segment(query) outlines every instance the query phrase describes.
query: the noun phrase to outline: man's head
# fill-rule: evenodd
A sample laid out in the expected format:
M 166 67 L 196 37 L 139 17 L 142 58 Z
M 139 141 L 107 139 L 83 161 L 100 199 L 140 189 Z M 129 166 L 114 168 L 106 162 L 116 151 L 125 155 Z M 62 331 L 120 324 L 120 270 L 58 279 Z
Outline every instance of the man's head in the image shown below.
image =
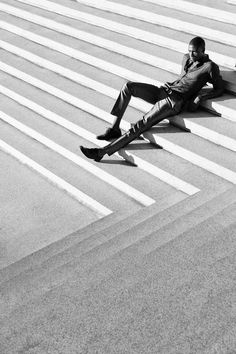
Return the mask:
M 204 56 L 205 48 L 205 41 L 200 37 L 195 37 L 189 42 L 188 51 L 189 51 L 190 59 L 193 61 L 197 61 L 203 57 Z

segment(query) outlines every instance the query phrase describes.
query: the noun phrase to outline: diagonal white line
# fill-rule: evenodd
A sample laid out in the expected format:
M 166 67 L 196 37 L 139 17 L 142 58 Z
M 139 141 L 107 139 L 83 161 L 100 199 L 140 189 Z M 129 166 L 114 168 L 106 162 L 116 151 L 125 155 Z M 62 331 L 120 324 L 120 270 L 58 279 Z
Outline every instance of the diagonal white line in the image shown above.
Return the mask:
M 99 58 L 90 55 L 45 37 L 23 29 L 21 27 L 10 24 L 4 21 L 0 21 L 0 28 L 32 41 L 36 43 L 60 52 L 66 55 L 77 59 L 93 66 L 95 66 L 110 72 L 121 70 L 126 73 L 125 76 L 128 77 L 130 72 L 128 69 L 122 68 L 116 64 L 110 63 Z M 76 37 L 76 38 L 87 42 L 121 55 L 137 60 L 155 67 L 163 68 L 167 71 L 177 74 L 181 73 L 181 65 L 168 60 L 144 53 L 144 52 L 130 48 L 112 41 L 80 31 Z M 136 73 L 135 75 L 141 80 L 148 79 L 144 76 Z M 156 80 L 150 79 L 150 83 L 156 84 L 160 83 Z
M 56 11 L 50 7 L 54 4 L 47 1 L 48 6 L 41 2 L 39 3 L 34 3 L 34 6 L 45 9 L 52 12 L 54 11 L 64 16 L 77 19 L 84 22 L 97 26 L 138 39 L 160 46 L 166 47 L 167 41 L 166 37 L 155 34 L 112 21 L 99 18 L 80 11 L 69 11 L 69 9 L 65 7 L 60 8 L 56 7 Z M 57 31 L 58 32 L 63 33 L 76 38 L 81 36 L 83 32 L 69 26 L 45 18 L 41 16 L 35 15 L 27 11 L 21 10 L 12 6 L 0 3 L 0 10 L 18 17 L 24 18 L 26 20 Z M 211 58 L 219 64 L 227 67 L 234 68 L 236 64 L 235 58 L 223 55 L 212 51 L 208 51 Z M 182 42 L 168 38 L 168 48 L 178 52 L 185 53 L 186 51 L 186 44 Z M 92 44 L 95 36 L 87 33 L 85 40 L 89 40 Z M 103 47 L 109 42 L 105 38 L 101 40 L 104 42 Z M 118 42 L 116 46 L 119 46 Z
M 91 89 L 99 92 L 105 95 L 116 99 L 119 93 L 118 91 L 110 87 L 92 79 L 54 63 L 8 43 L 0 40 L 0 47 L 8 51 L 24 58 L 38 65 L 48 69 L 61 75 L 73 81 Z M 184 128 L 190 129 L 195 134 L 213 142 L 219 145 L 221 145 L 231 150 L 236 151 L 236 142 L 235 140 L 206 128 L 203 127 L 194 122 L 190 121 L 183 116 L 179 115 L 171 118 L 172 122 L 181 127 L 184 123 Z M 131 106 L 132 106 L 144 112 L 151 110 L 152 105 L 143 102 L 139 100 L 134 98 L 131 102 Z M 124 74 L 121 67 L 116 66 L 112 68 L 115 70 L 113 74 L 120 75 Z M 128 72 L 130 78 L 134 81 L 136 78 L 136 74 L 132 72 Z M 143 76 L 143 82 L 147 82 L 151 83 L 152 79 L 147 78 Z M 103 61 L 103 70 L 106 70 L 107 66 L 105 61 Z M 157 83 L 160 85 L 163 83 L 159 82 Z M 177 123 L 181 121 L 182 125 Z M 183 124 L 181 118 L 183 118 Z
M 97 167 L 65 148 L 28 127 L 6 114 L 0 111 L 0 119 L 13 126 L 25 134 L 36 140 L 74 163 L 79 166 L 83 168 L 102 180 L 129 196 L 143 205 L 148 206 L 156 202 L 152 199 L 136 189 L 123 182 L 117 178 Z
M 99 2 L 92 0 L 76 0 L 76 2 L 90 6 L 102 10 L 108 11 L 119 14 L 123 16 L 138 19 L 146 22 L 155 24 L 177 30 L 178 31 L 182 31 L 193 34 L 193 35 L 197 34 L 206 38 L 232 46 L 236 46 L 236 36 L 228 32 L 219 31 L 211 28 L 202 26 L 176 19 L 176 18 L 161 15 L 146 11 L 133 7 L 116 3 L 111 1 L 103 0 L 99 0 Z M 18 1 L 35 5 L 36 1 L 37 0 L 16 0 Z M 45 0 L 44 3 L 48 2 Z
M 5 152 L 9 154 L 21 162 L 21 163 L 26 165 L 37 172 L 59 188 L 65 191 L 74 198 L 81 203 L 87 206 L 97 212 L 100 216 L 104 216 L 108 215 L 112 213 L 112 211 L 105 207 L 101 204 L 87 195 L 82 192 L 69 183 L 62 179 L 31 159 L 14 148 L 2 140 L 0 140 L 0 149 Z M 0 118 L 5 114 L 0 111 Z
M 0 93 L 1 93 L 14 100 L 18 103 L 30 109 L 39 114 L 47 119 L 56 123 L 77 135 L 80 136 L 96 145 L 102 147 L 106 145 L 106 142 L 101 141 L 97 140 L 95 135 L 83 128 L 46 109 L 43 107 L 8 89 L 1 85 L 0 86 Z M 123 149 L 116 153 L 119 158 L 123 158 L 135 164 L 140 168 L 168 184 L 179 190 L 180 190 L 189 195 L 192 195 L 200 191 L 199 189 L 166 172 L 138 157 L 134 154 L 129 151 Z
M 48 84 L 16 69 L 0 61 L 0 70 L 7 72 L 11 75 L 15 76 L 28 83 L 61 99 L 66 102 L 71 104 L 99 118 L 112 124 L 114 117 L 110 114 L 90 104 Z M 199 156 L 199 165 L 197 155 L 187 150 L 180 148 L 182 152 L 187 152 L 183 154 L 183 158 L 215 174 L 220 176 L 225 179 L 233 183 L 236 183 L 236 173 L 233 172 L 217 164 L 212 162 L 205 158 Z M 168 150 L 170 145 L 173 146 L 170 151 L 175 154 L 176 149 L 174 148 L 175 143 L 171 145 L 166 139 L 162 138 L 160 140 L 166 145 Z M 121 129 L 128 130 L 130 127 L 130 123 L 123 121 L 121 123 Z M 144 137 L 148 135 L 148 140 L 153 142 L 152 134 L 150 135 L 144 134 Z M 155 144 L 162 145 L 164 148 L 163 144 L 158 144 L 155 140 Z M 155 137 L 155 139 L 159 139 L 159 137 Z M 211 165 L 211 168 L 207 167 Z
M 208 18 L 214 20 L 232 24 L 236 25 L 236 18 L 234 14 L 224 10 L 211 7 L 203 5 L 200 5 L 192 2 L 180 0 L 176 1 L 177 0 L 143 0 L 141 1 L 152 3 L 156 5 L 159 5 L 188 13 Z
M 125 78 L 132 81 L 136 81 L 145 82 L 156 85 L 162 85 L 163 83 L 157 80 L 154 80 L 143 75 L 138 74 L 114 64 L 107 62 L 103 60 L 78 51 L 49 39 L 24 30 L 19 27 L 8 24 L 4 21 L 0 21 L 0 27 L 17 35 L 21 36 L 30 40 L 77 59 L 91 65 Z M 163 66 L 167 70 L 177 73 L 180 69 L 180 65 L 175 64 L 171 70 L 170 62 L 163 59 L 159 62 L 159 58 L 152 56 L 148 57 L 145 53 L 134 50 L 114 43 L 109 40 L 108 49 L 154 66 L 162 68 Z M 232 121 L 236 121 L 235 114 L 235 110 L 222 104 L 216 100 L 211 100 L 203 101 L 202 106 L 214 113 Z M 85 37 L 88 35 L 84 31 L 82 38 L 102 47 L 106 47 L 106 40 L 98 37 L 94 40 L 89 33 L 89 38 Z M 228 83 L 230 90 L 235 91 L 234 83 L 231 88 L 231 83 Z M 6 48 L 6 44 L 2 41 L 4 47 Z M 7 48 L 11 48 L 9 44 Z M 99 42 L 96 40 L 99 39 Z

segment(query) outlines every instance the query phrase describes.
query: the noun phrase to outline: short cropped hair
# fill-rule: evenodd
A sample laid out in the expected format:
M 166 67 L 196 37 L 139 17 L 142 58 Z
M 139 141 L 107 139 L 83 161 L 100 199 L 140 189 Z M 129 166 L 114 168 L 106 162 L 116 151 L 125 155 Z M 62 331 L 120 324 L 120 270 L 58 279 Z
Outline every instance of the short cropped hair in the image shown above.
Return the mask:
M 198 48 L 202 48 L 204 52 L 205 50 L 205 42 L 203 38 L 199 37 L 194 37 L 190 42 L 189 44 L 192 45 L 196 46 Z

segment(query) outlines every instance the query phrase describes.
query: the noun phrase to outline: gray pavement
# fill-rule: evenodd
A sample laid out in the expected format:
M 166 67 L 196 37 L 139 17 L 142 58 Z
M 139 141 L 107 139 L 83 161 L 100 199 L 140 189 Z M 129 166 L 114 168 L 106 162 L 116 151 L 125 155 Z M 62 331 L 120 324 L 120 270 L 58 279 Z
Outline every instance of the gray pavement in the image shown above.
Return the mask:
M 29 52 L 27 60 L 19 50 L 16 55 L 5 47 L 1 49 L 0 82 L 1 86 L 0 139 L 48 170 L 46 178 L 1 149 L 0 196 L 1 201 L 0 218 L 0 354 L 113 354 L 236 354 L 235 285 L 236 184 L 235 157 L 235 120 L 236 102 L 233 89 L 221 98 L 211 101 L 195 114 L 185 114 L 175 120 L 183 125 L 192 124 L 189 132 L 165 121 L 142 139 L 133 142 L 121 155 L 104 158 L 100 164 L 86 160 L 76 163 L 82 156 L 78 145 L 97 146 L 94 137 L 112 123 L 109 113 L 117 92 L 127 80 L 127 75 L 141 75 L 151 80 L 166 81 L 176 78 L 178 67 L 172 70 L 165 59 L 180 65 L 183 47 L 194 35 L 138 19 L 136 9 L 169 16 L 173 19 L 190 21 L 207 28 L 236 34 L 235 26 L 167 8 L 147 1 L 131 0 L 115 0 L 115 4 L 133 6 L 132 18 L 101 9 L 105 2 L 97 9 L 79 1 L 61 0 L 53 3 L 56 12 L 40 7 L 51 5 L 45 1 L 32 6 L 31 0 L 2 0 L 0 6 L 0 29 L 2 46 L 10 45 Z M 218 55 L 225 79 L 235 84 L 233 62 L 236 52 L 235 46 L 207 38 L 207 48 Z M 84 201 L 76 199 L 51 182 L 50 172 L 83 193 L 110 210 L 112 214 L 103 217 Z M 148 105 L 132 101 L 124 117 L 124 128 L 141 117 Z M 94 86 L 65 77 L 67 72 L 55 73 L 56 63 L 74 73 L 96 81 Z M 218 1 L 200 1 L 195 3 L 235 12 L 235 6 Z M 195 188 L 192 196 L 172 184 L 175 177 Z M 147 206 L 129 193 L 131 187 L 154 204 Z M 33 54 L 48 60 L 52 69 L 47 69 L 42 60 L 38 65 L 32 61 Z M 59 12 L 59 4 L 74 10 L 73 15 Z M 31 128 L 52 142 L 31 137 Z M 24 134 L 14 125 L 12 118 L 26 126 Z M 86 19 L 75 19 L 77 10 L 88 14 Z M 76 55 L 94 59 L 94 64 L 76 59 Z M 180 46 L 170 49 L 167 42 L 172 38 Z M 165 37 L 167 43 L 155 43 L 157 34 Z M 35 40 L 36 34 L 47 40 L 44 46 Z M 129 25 L 132 32 L 122 33 L 122 25 Z M 106 27 L 105 20 L 113 20 L 115 28 Z M 147 32 L 148 37 L 141 39 L 137 29 Z M 104 20 L 97 23 L 98 19 L 88 22 L 89 14 Z M 129 164 L 134 155 L 142 164 Z M 6 30 L 1 21 L 17 27 Z M 169 178 L 157 178 L 157 170 L 162 173 Z M 11 11 L 6 10 L 2 5 L 12 5 Z M 70 152 L 67 156 L 62 156 L 63 148 Z M 55 41 L 57 49 L 53 48 L 49 39 Z M 61 45 L 67 45 L 68 53 L 62 50 Z M 110 183 L 115 176 L 118 185 Z M 123 183 L 127 186 L 122 189 L 118 186 Z M 32 15 L 38 15 L 36 23 Z M 2 119 L 8 114 L 8 122 Z M 155 144 L 163 143 L 162 149 Z

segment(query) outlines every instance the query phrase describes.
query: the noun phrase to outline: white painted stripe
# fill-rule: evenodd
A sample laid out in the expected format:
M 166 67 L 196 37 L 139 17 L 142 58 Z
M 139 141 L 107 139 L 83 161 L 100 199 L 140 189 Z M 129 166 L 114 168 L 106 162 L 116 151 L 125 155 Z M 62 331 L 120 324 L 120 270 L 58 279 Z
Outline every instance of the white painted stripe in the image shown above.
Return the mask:
M 160 82 L 121 67 L 72 48 L 49 39 L 35 34 L 31 32 L 24 30 L 19 27 L 10 24 L 4 21 L 0 21 L 0 28 L 44 46 L 57 51 L 66 55 L 77 59 L 88 64 L 99 68 L 130 80 L 150 83 L 156 85 L 160 85 L 163 83 Z M 98 45 L 104 48 L 128 57 L 151 65 L 173 73 L 178 75 L 181 71 L 181 65 L 171 61 L 153 56 L 124 46 L 111 41 L 109 41 L 107 46 L 103 39 L 100 38 Z M 236 92 L 236 83 L 225 80 L 226 89 L 232 92 Z M 13 52 L 13 50 L 7 49 L 6 42 L 2 42 L 2 47 Z M 97 40 L 92 43 L 96 45 Z M 83 42 L 85 38 L 83 35 Z
M 35 78 L 16 69 L 0 61 L 0 70 L 7 72 L 12 75 L 17 77 L 24 81 L 29 83 L 34 86 L 39 88 L 61 99 L 66 102 L 71 104 L 103 120 L 112 124 L 114 119 L 112 115 L 90 104 L 60 90 Z M 121 129 L 127 130 L 130 129 L 130 123 L 125 121 L 121 121 Z M 221 165 L 213 164 L 218 166 L 215 170 L 215 174 L 218 175 L 217 170 L 221 168 Z M 173 153 L 175 154 L 175 149 L 173 149 Z M 162 146 L 162 144 L 155 143 L 157 144 Z M 230 171 L 231 172 L 234 174 L 234 172 Z M 206 165 L 206 169 L 208 170 Z M 207 159 L 204 160 L 208 161 Z M 163 142 L 163 137 L 162 140 Z
M 33 63 L 47 69 L 71 80 L 82 85 L 87 87 L 92 88 L 96 91 L 106 94 L 108 90 L 110 90 L 110 94 L 113 98 L 117 96 L 118 91 L 110 87 L 83 75 L 52 62 L 32 53 L 10 44 L 6 42 L 0 40 L 0 48 L 4 49 Z
M 95 200 L 91 198 L 64 180 L 54 174 L 45 168 L 17 150 L 12 147 L 2 140 L 0 140 L 0 149 L 5 152 L 9 154 L 25 165 L 36 171 L 54 185 L 55 185 L 60 189 L 66 191 L 68 194 L 81 203 L 95 211 L 101 216 L 105 216 L 110 214 L 113 212 Z M 4 113 L 0 111 L 0 118 Z
M 236 185 L 236 173 L 228 169 L 209 160 L 194 153 L 166 140 L 158 135 L 155 135 L 149 132 L 143 134 L 150 142 L 162 145 L 164 149 L 192 163 L 193 164 L 198 166 L 224 179 Z
M 168 45 L 168 48 L 181 53 L 186 53 L 187 48 L 187 44 L 173 39 L 162 36 L 125 25 L 108 20 L 102 19 L 102 20 L 98 17 L 77 11 L 72 13 L 68 14 L 65 10 L 60 12 L 57 8 L 57 12 L 67 17 L 74 18 L 73 15 L 75 13 L 80 21 L 101 27 L 115 32 L 120 33 L 160 46 L 165 47 Z M 60 33 L 63 33 L 72 37 L 81 39 L 90 43 L 115 51 L 119 50 L 120 46 L 117 42 L 114 48 L 114 42 L 99 37 L 76 29 L 70 26 L 64 25 L 40 16 L 32 14 L 30 12 L 21 10 L 17 8 L 4 4 L 0 4 L 0 10 L 26 20 L 54 30 Z M 234 68 L 236 64 L 236 59 L 231 57 L 210 51 L 207 52 L 213 60 L 219 64 L 227 67 Z M 146 52 L 143 59 L 155 62 L 156 57 L 149 55 Z M 134 51 L 134 55 L 139 55 L 139 51 L 132 49 Z M 35 4 L 33 5 L 42 8 L 41 1 L 40 4 Z M 47 11 L 54 11 L 48 6 Z
M 108 173 L 97 167 L 56 143 L 21 123 L 15 119 L 4 113 L 0 111 L 0 119 L 13 126 L 28 136 L 29 136 L 59 154 L 71 161 L 77 165 L 88 171 L 94 175 L 132 198 L 143 205 L 148 206 L 155 203 L 153 199 L 140 192 L 136 189 L 121 181 L 115 177 Z
M 162 15 L 156 14 L 136 8 L 125 5 L 115 3 L 115 2 L 104 0 L 99 0 L 99 2 L 96 0 L 75 0 L 79 3 L 84 4 L 89 6 L 121 15 L 127 17 L 138 19 L 146 22 L 155 24 L 177 30 L 178 31 L 183 31 L 187 33 L 197 34 L 206 38 L 232 46 L 236 46 L 236 36 L 227 32 L 215 30 L 211 28 L 198 25 L 180 20 L 175 18 Z M 37 0 L 17 0 L 23 2 L 34 4 Z M 72 12 L 76 10 L 71 9 Z
M 234 122 L 236 122 L 236 114 L 235 109 L 222 104 L 217 99 L 213 99 L 213 100 L 205 100 L 203 106 L 211 112 L 215 112 L 217 114 L 221 115 L 225 118 Z M 227 95 L 229 96 L 224 95 L 223 98 L 224 96 L 225 101 L 229 100 L 234 100 L 236 99 L 232 96 Z
M 91 114 L 102 119 L 108 119 L 109 121 L 113 120 L 111 115 L 103 110 L 98 108 L 93 105 L 86 102 L 59 89 L 40 80 L 34 77 L 16 69 L 15 68 L 0 61 L 0 70 L 1 70 L 26 82 L 44 91 L 49 93 L 54 96 L 59 98 L 62 100 Z
M 211 161 L 206 158 L 200 156 L 171 142 L 157 134 L 154 134 L 148 131 L 141 136 L 147 141 L 158 145 L 163 147 L 167 151 L 188 161 L 193 164 L 202 168 L 232 183 L 236 184 L 236 173 L 218 164 Z M 120 124 L 121 129 L 128 130 L 131 126 L 131 124 L 124 120 Z M 109 118 L 104 116 L 104 120 L 112 124 L 111 119 L 109 122 Z
M 212 7 L 197 4 L 192 2 L 181 0 L 175 1 L 177 0 L 141 0 L 143 1 L 155 4 L 155 5 L 159 5 L 188 13 L 204 17 L 218 21 L 232 24 L 236 25 L 236 19 L 235 14 L 225 11 L 221 9 L 217 9 Z
M 129 152 L 131 151 L 128 150 L 122 149 L 117 153 L 124 157 L 126 159 L 129 154 L 128 159 L 129 158 L 142 169 L 149 172 L 151 174 L 161 180 L 167 183 L 177 189 L 189 195 L 193 195 L 199 192 L 200 190 L 192 185 L 188 183 L 187 183 L 171 174 L 170 174 L 163 170 L 157 167 Z
M 106 85 L 102 84 L 83 75 L 77 73 L 73 71 L 47 60 L 40 57 L 22 49 L 0 40 L 0 47 L 4 49 L 22 57 L 36 64 L 48 69 L 61 75 L 84 86 L 97 91 L 105 95 L 116 99 L 119 93 L 118 91 Z M 203 137 L 208 140 L 221 145 L 234 151 L 236 151 L 236 141 L 225 136 L 219 133 L 214 132 L 209 129 L 202 127 L 196 123 L 191 122 L 182 115 L 178 115 L 173 119 L 175 124 L 182 128 L 190 129 L 193 133 Z M 153 106 L 138 99 L 133 98 L 130 105 L 144 112 L 149 111 Z M 122 68 L 117 67 L 115 72 L 112 74 L 121 75 L 122 71 Z M 135 73 L 129 72 L 129 77 L 134 81 L 136 77 Z M 151 83 L 151 79 L 143 76 L 143 82 L 147 82 Z M 106 62 L 104 60 L 104 71 L 106 67 Z M 155 84 L 161 85 L 163 83 L 159 82 Z M 11 71 L 12 76 L 13 71 Z
M 1 85 L 0 86 L 0 92 L 20 104 L 28 108 L 47 119 L 65 128 L 75 134 L 82 137 L 87 140 L 100 147 L 104 147 L 107 143 L 96 139 L 96 136 L 87 130 L 73 123 L 54 113 L 18 94 L 12 91 Z M 156 177 L 164 182 L 185 193 L 189 195 L 192 195 L 200 191 L 200 190 L 192 185 L 187 183 L 180 179 L 164 171 L 145 161 L 129 151 L 127 152 L 124 148 L 115 154 L 115 155 L 120 158 L 124 159 L 130 162 L 135 164 L 146 172 Z
M 236 0 L 227 0 L 227 3 L 231 4 L 236 5 Z
M 130 71 L 126 69 L 98 58 L 82 52 L 52 40 L 25 30 L 17 26 L 12 25 L 4 21 L 0 21 L 0 28 L 44 46 L 57 51 L 66 55 L 77 59 L 93 66 L 100 67 L 103 71 L 106 67 L 106 71 L 112 72 L 118 69 L 121 70 L 127 74 L 121 76 L 128 77 Z M 157 67 L 163 68 L 167 71 L 179 74 L 181 71 L 181 65 L 165 59 L 150 55 L 138 50 L 121 45 L 113 41 L 107 40 L 103 38 L 88 34 L 82 31 L 78 31 L 80 32 L 76 38 L 87 42 L 108 50 L 122 55 L 145 63 Z M 158 81 L 152 79 L 151 82 L 155 85 Z M 142 80 L 144 76 L 136 74 Z
M 181 126 L 190 130 L 190 132 L 216 144 L 224 147 L 230 150 L 235 151 L 236 151 L 236 140 L 219 133 L 189 120 L 187 119 L 189 118 L 184 118 L 180 116 L 176 116 L 171 119 L 172 123 L 176 123 L 176 125 Z

